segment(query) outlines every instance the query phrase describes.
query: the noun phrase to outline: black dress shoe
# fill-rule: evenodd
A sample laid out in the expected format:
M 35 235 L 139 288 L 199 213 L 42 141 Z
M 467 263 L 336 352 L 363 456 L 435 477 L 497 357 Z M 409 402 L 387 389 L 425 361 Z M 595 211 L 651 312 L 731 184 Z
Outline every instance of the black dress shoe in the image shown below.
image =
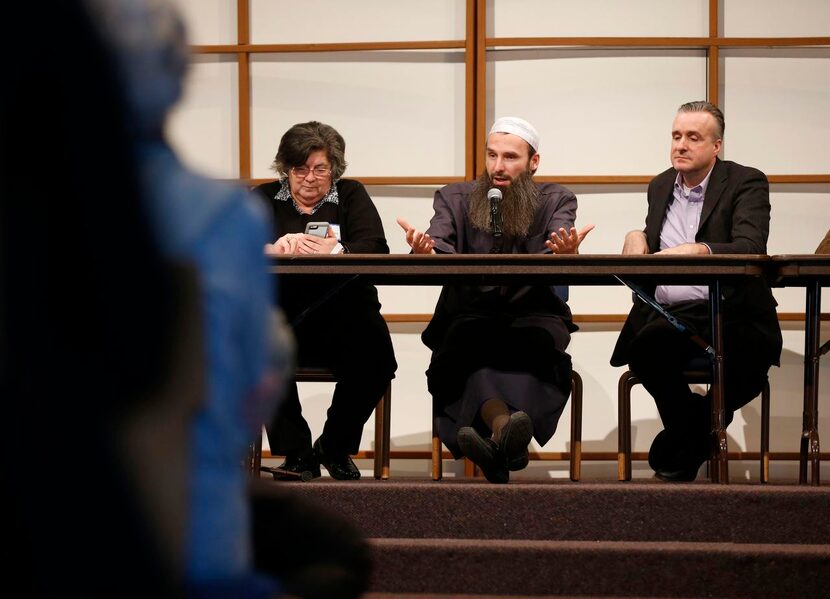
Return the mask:
M 677 470 L 676 465 L 677 441 L 675 441 L 669 431 L 664 429 L 657 434 L 652 442 L 648 454 L 648 461 L 649 465 L 655 472 Z
M 320 465 L 313 451 L 299 455 L 287 455 L 283 463 L 278 468 L 269 468 L 263 467 L 262 469 L 266 471 L 271 472 L 275 480 L 290 481 L 300 480 L 306 482 L 310 480 L 321 476 Z
M 691 482 L 695 480 L 697 476 L 699 467 L 692 470 L 659 470 L 655 472 L 655 477 L 666 482 Z
M 318 459 L 320 464 L 326 468 L 332 478 L 339 480 L 357 480 L 361 478 L 361 474 L 351 458 L 348 454 L 334 454 L 330 455 L 325 453 L 322 447 L 321 441 L 318 437 L 314 444 L 314 451 Z
M 526 467 L 529 462 L 528 446 L 532 437 L 533 431 L 532 421 L 528 415 L 520 410 L 513 413 L 501 431 L 498 446 L 499 450 L 507 461 L 508 469 L 512 471 L 520 470 Z
M 527 446 L 520 455 L 508 460 L 508 469 L 511 471 L 518 471 L 523 469 L 527 467 L 529 463 L 529 451 Z
M 480 467 L 485 477 L 490 483 L 503 484 L 509 482 L 509 472 L 507 462 L 503 455 L 499 452 L 498 447 L 492 439 L 482 437 L 471 427 L 463 427 L 458 430 L 457 441 L 462 453 Z
M 655 438 L 649 452 L 649 464 L 655 472 L 655 477 L 666 482 L 690 482 L 695 480 L 701 465 L 709 459 L 709 443 L 706 434 L 700 435 L 678 434 L 663 430 Z

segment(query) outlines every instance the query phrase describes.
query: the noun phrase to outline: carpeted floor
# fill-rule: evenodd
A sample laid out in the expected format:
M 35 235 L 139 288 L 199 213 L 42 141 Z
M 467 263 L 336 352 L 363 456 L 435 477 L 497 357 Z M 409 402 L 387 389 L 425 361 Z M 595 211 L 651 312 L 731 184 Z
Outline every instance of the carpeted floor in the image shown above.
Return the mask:
M 370 598 L 386 597 L 536 597 L 777 597 L 830 596 L 830 486 L 689 483 L 669 484 L 652 481 L 622 483 L 553 481 L 518 481 L 499 486 L 481 480 L 439 481 L 406 480 L 342 482 L 325 479 L 283 487 L 306 501 L 315 502 L 353 522 L 369 538 L 374 562 Z

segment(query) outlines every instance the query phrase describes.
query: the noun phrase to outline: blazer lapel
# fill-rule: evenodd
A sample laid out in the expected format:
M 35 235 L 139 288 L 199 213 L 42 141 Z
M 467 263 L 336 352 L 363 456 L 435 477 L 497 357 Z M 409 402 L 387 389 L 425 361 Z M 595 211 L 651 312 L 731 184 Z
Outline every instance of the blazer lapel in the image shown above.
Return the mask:
M 659 250 L 660 240 L 660 234 L 665 216 L 670 202 L 673 198 L 673 188 L 677 173 L 672 168 L 670 176 L 665 178 L 654 189 L 654 194 L 651 199 L 652 205 L 648 213 L 647 229 L 649 234 L 647 241 L 652 252 Z
M 702 230 L 706 221 L 711 214 L 725 189 L 728 177 L 727 169 L 720 159 L 716 159 L 706 192 L 700 218 L 698 231 Z

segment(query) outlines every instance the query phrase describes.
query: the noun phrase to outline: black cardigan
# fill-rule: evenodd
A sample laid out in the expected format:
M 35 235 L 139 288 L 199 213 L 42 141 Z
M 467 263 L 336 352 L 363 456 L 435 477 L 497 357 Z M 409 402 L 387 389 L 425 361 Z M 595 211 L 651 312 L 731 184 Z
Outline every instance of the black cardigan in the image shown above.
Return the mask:
M 385 237 L 381 220 L 376 208 L 363 185 L 355 180 L 341 179 L 335 182 L 340 204 L 323 203 L 314 214 L 299 214 L 291 201 L 276 201 L 275 197 L 281 188 L 281 181 L 275 181 L 257 186 L 255 190 L 264 196 L 273 214 L 274 226 L 274 241 L 283 235 L 289 233 L 301 233 L 305 231 L 305 226 L 308 222 L 323 221 L 340 225 L 341 242 L 349 253 L 389 253 L 389 248 Z
M 275 181 L 257 186 L 254 190 L 263 196 L 272 213 L 274 224 L 274 241 L 286 233 L 303 233 L 308 222 L 324 221 L 340 225 L 341 244 L 351 253 L 390 253 L 380 217 L 364 186 L 356 180 L 341 179 L 336 182 L 339 204 L 323 203 L 314 214 L 299 213 L 292 202 L 274 199 L 281 188 L 281 181 Z M 316 304 L 341 284 L 340 282 L 305 285 L 301 288 L 279 285 L 280 303 L 289 321 L 295 326 L 299 323 L 298 318 L 317 318 L 335 303 L 340 308 L 346 308 L 356 316 L 363 310 L 374 312 L 381 310 L 375 287 L 358 281 L 353 281 L 335 292 L 321 304 Z M 314 308 L 305 313 L 310 306 Z

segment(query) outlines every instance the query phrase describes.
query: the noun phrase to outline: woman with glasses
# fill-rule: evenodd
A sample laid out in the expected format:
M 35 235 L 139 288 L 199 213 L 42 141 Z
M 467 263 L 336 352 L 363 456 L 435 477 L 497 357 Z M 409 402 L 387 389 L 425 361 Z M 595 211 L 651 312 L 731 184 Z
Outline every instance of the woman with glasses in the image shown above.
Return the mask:
M 309 471 L 319 477 L 321 463 L 334 479 L 356 480 L 361 476 L 350 456 L 358 451 L 364 425 L 393 377 L 397 367 L 388 328 L 380 313 L 380 305 L 375 287 L 358 281 L 345 284 L 325 282 L 297 287 L 285 283 L 280 290 L 280 304 L 293 328 L 297 344 L 297 364 L 324 367 L 334 372 L 337 382 L 322 433 L 312 445 L 312 433 L 302 414 L 296 383 L 291 384 L 280 410 L 266 428 L 272 453 L 286 457 L 279 469 L 295 473 Z M 257 187 L 268 203 L 274 217 L 274 242 L 264 247 L 268 255 L 299 254 L 389 253 L 380 217 L 364 186 L 357 181 L 341 178 L 346 168 L 344 139 L 334 128 L 318 121 L 295 124 L 282 136 L 273 166 L 280 179 Z M 295 475 L 274 473 L 276 479 L 297 480 Z M 312 234 L 309 223 L 323 235 Z

